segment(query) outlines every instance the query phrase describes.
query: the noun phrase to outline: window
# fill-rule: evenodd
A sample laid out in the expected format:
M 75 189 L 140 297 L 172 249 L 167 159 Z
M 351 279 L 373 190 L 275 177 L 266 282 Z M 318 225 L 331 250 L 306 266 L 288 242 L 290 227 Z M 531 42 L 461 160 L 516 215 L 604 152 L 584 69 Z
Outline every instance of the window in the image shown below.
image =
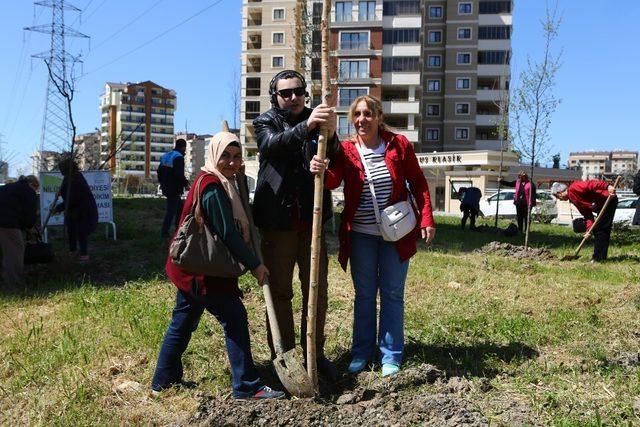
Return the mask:
M 428 80 L 427 85 L 427 91 L 432 92 L 439 92 L 440 90 L 441 84 L 440 80 Z
M 416 44 L 420 43 L 420 29 L 416 28 L 411 28 L 407 29 L 403 29 L 383 30 L 383 44 L 409 44 L 413 43 Z
M 421 0 L 403 0 L 399 1 L 383 1 L 383 15 L 386 16 L 419 15 L 421 14 Z
M 339 106 L 350 106 L 357 97 L 368 94 L 368 88 L 339 88 Z
M 510 53 L 507 51 L 478 51 L 478 64 L 510 64 Z
M 338 126 L 337 133 L 340 135 L 344 135 L 355 134 L 355 129 L 352 123 L 349 121 L 347 116 L 338 116 Z
M 321 23 L 322 16 L 323 4 L 319 2 L 314 2 L 312 8 L 312 24 L 317 25 Z M 339 3 L 336 3 L 336 7 L 337 5 Z
M 259 96 L 260 94 L 260 88 L 261 84 L 260 79 L 259 77 L 247 77 L 246 82 L 246 95 L 249 96 Z
M 427 116 L 439 116 L 440 114 L 440 105 L 436 104 L 428 104 L 427 107 Z
M 352 2 L 335 2 L 335 14 L 336 14 L 335 18 L 336 22 L 352 22 Z M 322 3 L 315 3 L 313 4 L 320 4 L 322 9 Z
M 311 39 L 312 45 L 312 51 L 315 52 L 320 52 L 321 50 L 321 32 L 318 30 L 313 30 L 312 33 L 312 41 Z
M 420 71 L 419 57 L 383 57 L 382 70 L 384 72 L 416 72 Z
M 456 37 L 460 40 L 472 39 L 471 38 L 471 28 L 465 28 L 459 28 L 457 33 L 458 37 Z
M 455 139 L 458 140 L 467 140 L 469 137 L 469 129 L 467 128 L 456 128 L 455 131 Z
M 459 3 L 458 6 L 458 14 L 463 15 L 467 15 L 472 13 L 472 3 L 464 2 L 466 3 Z
M 429 18 L 435 19 L 436 18 L 442 18 L 443 14 L 443 10 L 441 6 L 430 6 L 429 9 Z
M 359 21 L 375 21 L 375 11 L 376 1 L 359 1 Z
M 470 79 L 468 78 L 457 78 L 456 83 L 456 88 L 459 90 L 466 90 L 470 89 Z
M 441 43 L 442 41 L 442 31 L 429 31 L 428 34 L 428 43 Z
M 510 39 L 511 31 L 511 26 L 480 26 L 478 29 L 478 39 Z
M 282 32 L 277 32 L 272 34 L 272 43 L 275 44 L 284 44 L 284 33 Z
M 470 64 L 471 62 L 471 54 L 466 52 L 462 53 L 458 53 L 457 56 L 457 63 L 458 65 L 465 64 Z
M 456 103 L 455 106 L 455 110 L 456 114 L 461 115 L 469 115 L 470 105 L 469 103 Z
M 511 1 L 479 1 L 479 14 L 492 14 L 507 13 L 511 13 Z
M 284 20 L 285 18 L 285 9 L 283 8 L 274 8 L 273 11 L 273 20 L 276 21 Z
M 433 68 L 440 67 L 442 58 L 441 55 L 429 55 L 428 58 L 428 66 L 429 68 Z
M 347 50 L 352 50 L 369 49 L 369 33 L 365 31 L 361 32 L 340 32 L 340 49 Z
M 369 62 L 366 60 L 341 60 L 339 67 L 339 78 L 344 80 L 355 79 L 365 79 L 369 78 Z
M 246 119 L 254 119 L 258 117 L 260 113 L 260 102 L 258 101 L 246 101 L 245 104 L 245 115 Z
M 272 68 L 283 68 L 284 66 L 284 57 L 282 56 L 273 56 L 272 59 Z
M 311 61 L 311 76 L 312 80 L 320 80 L 321 78 L 321 58 L 312 58 Z
M 427 129 L 426 139 L 430 141 L 435 141 L 439 140 L 439 129 Z

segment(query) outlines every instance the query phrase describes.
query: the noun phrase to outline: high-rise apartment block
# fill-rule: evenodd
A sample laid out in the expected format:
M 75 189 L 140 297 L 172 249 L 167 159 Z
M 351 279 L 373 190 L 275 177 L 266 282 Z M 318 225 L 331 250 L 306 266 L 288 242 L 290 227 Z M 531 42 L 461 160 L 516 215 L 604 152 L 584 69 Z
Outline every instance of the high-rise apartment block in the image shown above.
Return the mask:
M 100 156 L 101 150 L 100 142 L 101 138 L 100 132 L 96 131 L 96 132 L 85 133 L 77 135 L 75 139 L 75 144 L 77 156 L 77 162 L 80 169 L 84 171 L 96 169 L 101 166 Z
M 638 169 L 638 151 L 621 151 L 597 151 L 575 152 L 570 153 L 568 162 L 568 166 L 572 169 L 578 169 L 582 171 L 582 179 L 598 179 L 607 174 L 617 174 L 615 175 L 634 174 Z
M 147 179 L 154 179 L 161 155 L 172 150 L 174 141 L 174 113 L 176 106 L 176 94 L 174 90 L 164 88 L 151 81 L 138 83 L 106 83 L 105 92 L 100 98 L 100 107 L 102 116 L 101 135 L 101 161 L 107 160 L 112 173 L 118 178 L 131 174 Z
M 176 133 L 175 140 L 184 139 L 187 143 L 185 155 L 185 176 L 189 179 L 194 179 L 201 170 L 205 163 L 206 148 L 207 148 L 213 135 L 208 134 L 200 135 L 193 133 Z
M 508 96 L 510 74 L 512 1 L 402 0 L 353 0 L 333 2 L 330 43 L 332 87 L 335 91 L 339 135 L 346 138 L 353 130 L 347 116 L 349 104 L 358 96 L 368 93 L 382 99 L 387 123 L 414 143 L 419 152 L 500 149 L 500 124 L 507 128 L 505 102 Z M 319 26 L 323 4 L 316 0 L 243 0 L 241 140 L 251 152 L 256 149 L 251 120 L 269 107 L 268 84 L 273 75 L 284 68 L 297 68 L 307 76 L 312 107 L 320 102 L 320 37 Z

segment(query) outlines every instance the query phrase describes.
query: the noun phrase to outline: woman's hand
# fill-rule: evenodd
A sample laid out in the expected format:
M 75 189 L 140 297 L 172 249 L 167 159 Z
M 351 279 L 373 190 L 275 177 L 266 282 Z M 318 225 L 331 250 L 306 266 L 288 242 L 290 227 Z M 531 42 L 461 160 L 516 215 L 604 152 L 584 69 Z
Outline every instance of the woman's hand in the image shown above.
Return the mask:
M 425 240 L 425 244 L 428 246 L 430 245 L 435 236 L 436 230 L 434 227 L 426 227 L 421 229 L 422 238 Z
M 316 155 L 315 154 L 310 162 L 310 169 L 311 173 L 315 174 L 319 174 L 325 171 L 328 166 L 329 162 L 329 159 L 325 158 L 326 159 L 322 159 L 318 156 Z
M 608 187 L 608 191 L 609 195 L 614 196 L 616 195 L 616 190 L 614 186 L 610 185 Z
M 251 271 L 251 273 L 257 280 L 259 284 L 259 285 L 263 285 L 267 281 L 269 273 L 269 272 L 265 265 L 264 264 L 260 264 L 260 265 Z

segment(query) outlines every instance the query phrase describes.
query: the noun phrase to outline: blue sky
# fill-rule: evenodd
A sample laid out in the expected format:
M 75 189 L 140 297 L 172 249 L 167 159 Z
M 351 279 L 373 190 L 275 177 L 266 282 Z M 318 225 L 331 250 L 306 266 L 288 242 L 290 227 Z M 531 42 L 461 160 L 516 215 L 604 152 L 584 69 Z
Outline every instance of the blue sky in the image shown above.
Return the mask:
M 65 21 L 92 38 L 90 42 L 78 39 L 68 43 L 71 53 L 83 52 L 85 76 L 78 83 L 74 112 L 79 132 L 90 132 L 101 123 L 97 100 L 107 81 L 151 81 L 176 90 L 179 97 L 174 129 L 203 133 L 217 132 L 221 119 L 231 117 L 230 87 L 234 72 L 240 68 L 241 1 L 237 0 L 73 0 L 72 4 L 84 10 L 80 20 L 74 12 L 67 12 Z M 637 42 L 640 38 L 640 3 L 635 0 L 618 0 L 614 2 L 561 0 L 558 7 L 563 13 L 563 21 L 555 48 L 564 52 L 557 82 L 557 94 L 562 102 L 553 118 L 551 133 L 551 152 L 561 152 L 563 165 L 570 151 L 593 149 L 640 149 L 640 138 L 625 127 L 636 121 L 635 101 L 640 98 L 640 87 L 634 83 L 640 63 Z M 0 69 L 0 132 L 5 143 L 2 148 L 11 159 L 11 173 L 15 174 L 19 166 L 27 164 L 29 154 L 36 148 L 39 142 L 46 82 L 46 69 L 40 60 L 30 59 L 30 54 L 48 50 L 47 35 L 23 32 L 23 27 L 46 23 L 50 18 L 50 10 L 34 6 L 29 0 L 0 0 L 0 55 L 3 65 Z M 512 66 L 515 76 L 524 70 L 527 55 L 536 57 L 541 53 L 542 37 L 540 21 L 544 14 L 545 0 L 516 0 L 514 12 L 513 54 Z M 131 54 L 124 55 L 209 6 L 204 12 Z

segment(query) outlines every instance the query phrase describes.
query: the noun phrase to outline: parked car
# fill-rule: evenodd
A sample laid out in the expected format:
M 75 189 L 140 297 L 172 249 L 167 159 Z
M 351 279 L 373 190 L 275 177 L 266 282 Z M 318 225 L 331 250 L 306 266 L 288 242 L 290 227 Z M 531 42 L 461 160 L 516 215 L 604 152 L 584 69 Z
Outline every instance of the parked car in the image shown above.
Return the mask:
M 496 193 L 490 196 L 484 196 L 480 201 L 480 207 L 481 215 L 486 216 L 495 216 L 496 208 L 496 203 L 500 204 L 498 215 L 501 217 L 505 217 L 509 218 L 516 217 L 516 208 L 513 202 L 514 200 L 515 190 L 512 189 L 500 190 L 500 194 Z M 537 204 L 532 211 L 532 215 L 543 215 L 549 218 L 553 218 L 557 216 L 557 212 L 556 199 L 547 192 L 541 191 L 537 191 Z
M 638 198 L 626 198 L 624 199 L 620 199 L 614 216 L 614 222 L 627 222 L 631 223 L 635 213 L 638 202 Z

